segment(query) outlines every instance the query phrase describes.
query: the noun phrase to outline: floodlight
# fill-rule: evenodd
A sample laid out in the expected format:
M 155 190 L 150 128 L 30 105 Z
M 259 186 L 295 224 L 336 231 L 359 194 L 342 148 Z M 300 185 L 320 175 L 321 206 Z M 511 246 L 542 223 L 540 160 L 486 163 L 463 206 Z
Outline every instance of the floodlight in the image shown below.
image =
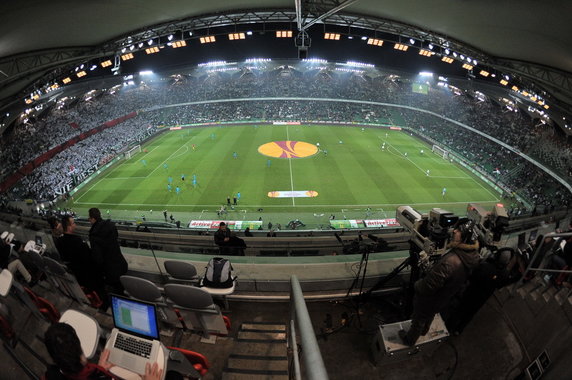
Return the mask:
M 86 75 L 86 72 L 82 70 L 83 71 L 81 71 L 76 74 L 78 78 L 80 78 Z
M 473 64 L 476 66 L 478 63 L 476 59 L 473 59 Z
M 412 38 L 409 39 L 410 44 L 413 44 L 411 45 L 415 44 L 415 40 Z
M 442 61 L 450 64 L 454 61 L 452 58 L 444 56 L 443 58 L 442 56 Z
M 245 33 L 241 32 L 239 33 L 232 33 L 228 35 L 229 40 L 234 40 L 245 39 Z
M 549 105 L 545 104 L 543 107 L 546 109 L 549 109 L 550 108 Z
M 501 85 L 506 86 L 508 83 L 508 81 L 504 79 L 501 79 L 500 82 Z
M 134 44 L 133 46 L 132 44 L 129 48 L 130 51 L 133 51 L 135 48 Z
M 446 48 L 445 50 L 445 54 L 449 55 L 450 53 L 449 49 Z
M 142 48 L 144 44 L 143 42 L 140 42 L 138 45 L 139 48 Z
M 151 54 L 158 53 L 159 51 L 159 47 L 155 46 L 145 49 L 146 54 Z
M 466 64 L 463 64 L 462 68 L 466 69 L 467 70 L 472 70 L 473 68 L 473 66 L 465 63 Z
M 96 66 L 95 64 L 90 67 L 90 71 L 92 71 L 96 69 L 97 68 L 97 64 Z
M 215 36 L 206 36 L 204 37 L 200 37 L 200 43 L 202 44 L 215 42 L 216 40 Z
M 111 60 L 107 60 L 103 62 L 101 62 L 101 66 L 104 68 L 112 65 L 112 64 Z
M 121 59 L 124 61 L 126 61 L 134 58 L 133 54 L 132 53 L 129 53 L 121 55 Z
M 514 91 L 518 91 L 519 90 L 517 86 L 513 86 L 510 88 Z
M 461 54 L 460 57 L 461 60 L 465 60 L 465 56 Z
M 348 35 L 348 39 L 353 39 L 354 37 L 350 35 L 349 37 Z
M 79 69 L 79 67 L 76 67 L 74 71 L 77 72 Z
M 395 43 L 394 48 L 394 49 L 402 51 L 407 51 L 409 47 L 409 46 L 399 43 Z
M 479 74 L 485 77 L 487 77 L 491 74 L 490 73 L 484 70 L 481 70 Z
M 85 65 L 83 64 L 81 64 L 80 67 L 80 69 L 84 69 Z
M 71 78 L 69 77 L 64 78 L 62 81 L 64 84 L 70 83 L 68 82 L 71 82 Z
M 538 101 L 537 100 L 537 97 L 536 96 L 532 96 L 530 99 L 534 102 Z
M 189 33 L 189 36 L 193 36 L 193 32 L 191 31 L 187 32 Z
M 182 40 L 178 41 L 172 42 L 171 46 L 174 48 L 178 48 L 187 46 L 186 42 L 185 40 Z
M 173 40 L 174 36 L 172 34 L 167 37 L 168 41 L 169 41 Z
M 140 70 L 139 75 L 143 76 L 148 75 L 153 75 L 153 71 L 149 70 L 143 70 L 145 71 L 141 71 Z
M 528 96 L 530 94 L 528 92 L 523 90 L 521 94 L 524 96 Z
M 452 53 L 455 58 L 459 57 L 457 56 L 459 55 L 455 52 Z
M 367 41 L 367 43 L 368 45 L 381 46 L 383 45 L 384 41 L 379 39 L 369 38 Z
M 126 47 L 122 48 L 121 53 L 125 53 L 126 52 L 126 48 L 124 48 Z
M 32 99 L 25 99 L 25 103 L 27 104 L 31 104 L 32 103 Z
M 292 31 L 290 30 L 286 31 L 276 31 L 276 37 L 279 38 L 291 38 L 292 36 Z
M 325 39 L 330 40 L 339 40 L 341 36 L 340 34 L 336 33 L 325 33 L 324 36 Z
M 362 35 L 361 40 L 366 40 L 369 38 L 365 36 L 363 36 Z
M 250 36 L 251 35 L 254 33 L 251 31 L 247 31 L 246 34 Z
M 422 49 L 420 50 L 419 51 L 419 55 L 426 56 L 426 57 L 430 57 L 436 53 L 433 52 L 428 50 Z
M 433 77 L 433 73 L 431 72 L 426 72 L 422 71 L 424 72 L 419 72 L 419 76 L 432 77 Z
M 153 44 L 153 39 L 151 39 L 146 43 L 150 46 Z

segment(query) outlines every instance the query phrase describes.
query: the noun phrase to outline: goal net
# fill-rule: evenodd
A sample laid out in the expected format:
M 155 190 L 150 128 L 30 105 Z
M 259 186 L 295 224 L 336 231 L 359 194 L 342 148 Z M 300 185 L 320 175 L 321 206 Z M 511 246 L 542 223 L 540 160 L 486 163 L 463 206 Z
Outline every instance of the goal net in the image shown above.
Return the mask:
M 449 153 L 449 152 L 436 145 L 433 145 L 432 148 L 432 152 L 440 156 L 444 159 L 448 159 Z
M 141 152 L 141 146 L 139 145 L 137 145 L 127 151 L 125 154 L 125 158 L 128 159 L 129 159 L 134 155 L 140 152 Z

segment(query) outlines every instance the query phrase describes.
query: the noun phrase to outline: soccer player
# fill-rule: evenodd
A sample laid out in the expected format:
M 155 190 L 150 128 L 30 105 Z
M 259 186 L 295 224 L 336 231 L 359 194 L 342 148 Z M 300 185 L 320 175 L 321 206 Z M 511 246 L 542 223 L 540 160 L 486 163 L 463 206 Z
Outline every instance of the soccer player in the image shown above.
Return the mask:
M 424 154 L 424 150 L 422 148 L 420 151 L 420 154 L 424 155 L 422 154 Z
M 168 192 L 171 192 L 172 190 L 172 185 L 169 183 L 167 186 Z
M 141 160 L 142 163 L 144 167 L 147 167 L 147 161 L 143 159 L 144 160 Z
M 197 178 L 196 174 L 193 174 L 192 177 L 193 181 L 196 181 L 197 179 Z
M 196 145 L 194 144 L 192 144 L 192 150 L 195 151 L 196 149 Z
M 343 141 L 341 140 L 339 140 L 339 144 L 343 144 Z
M 181 179 L 184 183 L 185 179 L 185 174 L 182 174 L 181 177 Z
M 328 152 L 325 148 L 324 151 L 323 150 L 325 156 L 327 156 Z
M 238 156 L 237 152 L 233 152 L 233 158 L 236 159 L 238 158 Z
M 168 179 L 168 183 L 171 184 L 172 184 L 173 180 L 172 176 L 169 176 Z
M 385 150 L 385 142 L 384 142 L 381 147 L 382 150 Z
M 164 162 L 163 167 L 166 171 L 168 169 L 168 165 L 169 164 L 165 163 Z
M 317 142 L 316 145 L 318 148 L 319 149 L 320 148 L 320 144 L 321 143 Z
M 428 170 L 430 169 L 426 170 L 426 175 L 429 176 L 430 174 L 430 170 Z
M 269 159 L 267 159 L 267 167 L 271 167 L 271 160 Z
M 405 151 L 404 156 L 407 157 L 408 155 L 407 151 L 406 153 Z
M 445 197 L 446 193 L 446 191 L 447 191 L 445 187 L 442 189 L 442 197 Z
M 238 201 L 240 201 L 241 195 L 240 191 L 239 193 L 238 191 L 236 197 Z
M 192 183 L 193 187 L 196 187 L 197 186 L 197 182 L 196 178 L 197 177 L 193 178 Z
M 176 194 L 179 195 L 180 193 L 180 188 L 178 185 L 176 188 Z

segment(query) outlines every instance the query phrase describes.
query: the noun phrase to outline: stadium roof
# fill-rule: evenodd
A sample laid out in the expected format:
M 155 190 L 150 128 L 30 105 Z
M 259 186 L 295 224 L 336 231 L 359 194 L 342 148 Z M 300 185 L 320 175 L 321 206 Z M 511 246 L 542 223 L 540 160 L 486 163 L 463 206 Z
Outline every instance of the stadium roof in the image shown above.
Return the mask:
M 372 26 L 395 22 L 406 31 L 435 32 L 443 43 L 449 39 L 490 57 L 489 62 L 536 81 L 566 103 L 572 103 L 572 2 L 563 0 L 544 2 L 533 0 L 510 1 L 408 0 L 306 0 L 284 1 L 280 0 L 202 1 L 165 0 L 81 1 L 60 0 L 44 1 L 39 0 L 21 1 L 8 0 L 0 2 L 0 102 L 4 102 L 62 64 L 79 63 L 78 57 L 90 56 L 94 50 L 119 39 L 153 26 L 192 18 L 257 10 L 284 10 L 295 15 L 296 3 L 300 3 L 302 25 L 339 6 L 338 12 L 320 21 L 312 28 L 319 28 L 321 23 L 329 24 L 337 16 L 364 16 Z M 335 21 L 338 25 L 353 22 L 342 17 Z M 296 19 L 292 19 L 292 29 L 296 31 Z

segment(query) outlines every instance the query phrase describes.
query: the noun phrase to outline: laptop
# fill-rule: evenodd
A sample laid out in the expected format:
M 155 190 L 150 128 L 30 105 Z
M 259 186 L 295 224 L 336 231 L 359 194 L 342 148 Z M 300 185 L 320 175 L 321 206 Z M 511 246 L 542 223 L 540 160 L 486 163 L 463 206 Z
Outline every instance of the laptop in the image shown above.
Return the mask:
M 115 328 L 112 331 L 106 346 L 110 351 L 110 355 L 108 361 L 120 367 L 141 375 L 145 373 L 145 367 L 146 363 L 153 363 L 159 361 L 159 356 L 162 352 L 155 305 L 115 295 L 111 295 L 111 302 L 113 319 Z

